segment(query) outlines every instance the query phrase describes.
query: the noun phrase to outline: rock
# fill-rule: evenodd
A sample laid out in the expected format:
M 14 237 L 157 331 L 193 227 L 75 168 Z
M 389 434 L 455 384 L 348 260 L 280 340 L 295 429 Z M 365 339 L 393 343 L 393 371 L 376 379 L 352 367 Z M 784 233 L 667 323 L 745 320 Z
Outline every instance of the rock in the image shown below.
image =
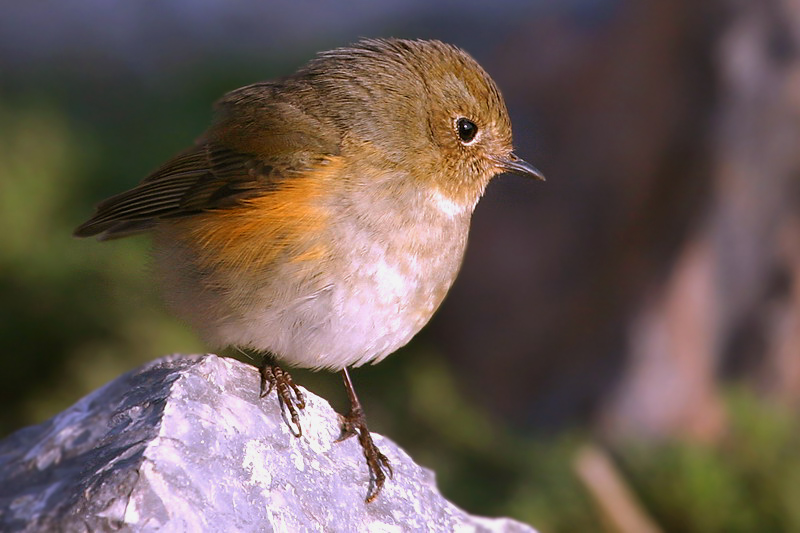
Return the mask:
M 249 365 L 212 355 L 192 356 L 167 356 L 114 380 L 42 425 L 22 429 L 0 442 L 0 530 L 5 531 L 488 531 L 533 532 L 530 527 L 506 518 L 493 519 L 471 516 L 443 498 L 436 488 L 433 473 L 415 464 L 403 450 L 385 437 L 373 434 L 377 444 L 392 462 L 395 478 L 388 480 L 377 502 L 364 503 L 370 479 L 357 439 L 335 442 L 339 434 L 337 415 L 326 401 L 309 393 L 301 419 L 304 435 L 298 439 L 290 433 L 275 398 L 259 399 L 257 370 Z

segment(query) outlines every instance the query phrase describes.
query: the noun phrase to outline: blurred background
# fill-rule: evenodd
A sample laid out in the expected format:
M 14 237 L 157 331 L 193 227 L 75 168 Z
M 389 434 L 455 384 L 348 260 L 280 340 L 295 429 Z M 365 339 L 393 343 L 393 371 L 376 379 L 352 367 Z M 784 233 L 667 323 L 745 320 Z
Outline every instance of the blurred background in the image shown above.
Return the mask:
M 399 0 L 380 2 L 218 2 L 207 0 L 114 3 L 97 0 L 0 3 L 0 399 L 0 435 L 43 421 L 120 374 L 167 353 L 204 351 L 194 334 L 164 311 L 150 275 L 146 236 L 104 243 L 72 239 L 71 230 L 90 215 L 95 202 L 132 186 L 194 139 L 209 123 L 211 103 L 230 89 L 292 72 L 317 52 L 367 37 L 437 38 L 461 46 L 475 56 L 502 88 L 514 123 L 516 151 L 547 174 L 544 185 L 509 176 L 494 180 L 476 211 L 467 258 L 457 284 L 432 322 L 411 344 L 376 367 L 357 369 L 353 375 L 374 429 L 401 443 L 417 461 L 435 470 L 444 494 L 472 513 L 513 516 L 547 532 L 642 531 L 800 531 L 800 120 L 800 0 L 557 0 L 474 2 Z M 298 372 L 294 378 L 344 410 L 346 401 L 337 375 Z

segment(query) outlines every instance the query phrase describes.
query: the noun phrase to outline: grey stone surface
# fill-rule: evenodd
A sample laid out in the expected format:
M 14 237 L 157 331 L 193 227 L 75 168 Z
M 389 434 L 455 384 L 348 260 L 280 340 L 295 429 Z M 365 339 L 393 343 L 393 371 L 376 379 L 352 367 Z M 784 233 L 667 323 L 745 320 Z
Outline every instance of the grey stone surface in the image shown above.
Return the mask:
M 369 478 L 363 456 L 355 438 L 336 444 L 339 429 L 336 414 L 325 400 L 308 393 L 306 409 L 302 412 L 303 438 L 294 438 L 285 425 L 275 398 L 258 399 L 258 370 L 237 361 L 213 356 L 173 356 L 161 358 L 104 386 L 45 423 L 18 431 L 0 443 L 0 531 L 351 531 L 490 531 L 531 532 L 532 528 L 509 519 L 494 519 L 472 516 L 445 500 L 436 489 L 433 473 L 415 464 L 401 448 L 377 434 L 375 441 L 392 462 L 395 474 L 375 503 L 364 503 Z

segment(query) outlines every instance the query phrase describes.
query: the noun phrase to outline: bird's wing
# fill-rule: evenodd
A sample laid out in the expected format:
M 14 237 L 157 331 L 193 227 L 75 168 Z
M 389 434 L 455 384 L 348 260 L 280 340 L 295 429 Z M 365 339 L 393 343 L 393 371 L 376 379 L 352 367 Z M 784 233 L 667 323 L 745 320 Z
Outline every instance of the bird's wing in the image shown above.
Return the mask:
M 196 145 L 173 158 L 146 178 L 134 188 L 99 203 L 93 217 L 75 230 L 74 235 L 80 237 L 99 235 L 100 239 L 117 238 L 149 230 L 161 219 L 186 216 L 213 209 L 226 209 L 237 205 L 243 200 L 256 197 L 275 189 L 282 180 L 310 170 L 339 153 L 339 139 L 320 123 L 297 107 L 284 102 L 264 102 L 264 95 L 252 90 L 249 95 L 258 95 L 257 101 L 240 90 L 230 94 L 218 104 L 220 118 Z

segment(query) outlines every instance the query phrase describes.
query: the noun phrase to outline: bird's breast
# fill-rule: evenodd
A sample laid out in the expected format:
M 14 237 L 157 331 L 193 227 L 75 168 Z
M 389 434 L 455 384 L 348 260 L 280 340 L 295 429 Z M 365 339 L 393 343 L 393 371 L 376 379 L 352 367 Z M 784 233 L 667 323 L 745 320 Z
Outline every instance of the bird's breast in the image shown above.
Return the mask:
M 300 367 L 337 369 L 379 361 L 405 344 L 429 321 L 455 279 L 465 251 L 470 213 L 442 207 L 442 199 L 399 195 L 380 189 L 356 189 L 332 195 L 330 189 L 296 187 L 296 202 L 286 193 L 280 202 L 268 196 L 251 203 L 249 212 L 241 209 L 236 213 L 210 213 L 203 218 L 172 223 L 157 233 L 159 265 L 165 273 L 165 291 L 174 309 L 215 345 L 236 345 L 271 352 L 284 361 Z
M 439 306 L 453 282 L 461 264 L 466 244 L 470 214 L 456 216 L 442 213 L 439 204 L 423 201 L 405 202 L 390 195 L 374 194 L 368 204 L 350 205 L 345 211 L 355 216 L 344 216 L 337 221 L 334 242 L 340 242 L 331 287 L 332 318 L 337 323 L 334 328 L 343 339 L 352 343 L 354 360 L 348 364 L 355 365 L 378 361 L 405 344 L 425 325 Z

